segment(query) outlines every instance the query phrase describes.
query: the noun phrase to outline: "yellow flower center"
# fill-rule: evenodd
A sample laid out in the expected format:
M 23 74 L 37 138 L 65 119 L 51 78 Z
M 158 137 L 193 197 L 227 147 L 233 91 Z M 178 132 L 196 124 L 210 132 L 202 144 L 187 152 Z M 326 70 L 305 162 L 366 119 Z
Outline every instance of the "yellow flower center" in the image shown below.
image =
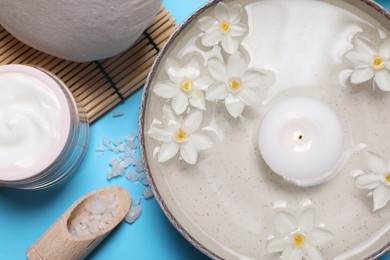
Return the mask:
M 386 173 L 388 174 L 385 174 L 385 181 L 390 184 L 390 173 Z
M 379 69 L 384 67 L 386 64 L 386 62 L 382 57 L 378 56 L 374 56 L 373 61 L 372 59 L 372 64 L 375 69 Z
M 193 80 L 191 79 L 184 79 L 180 84 L 180 88 L 184 91 L 188 92 L 192 91 L 193 87 Z
M 228 21 L 221 21 L 220 23 L 220 27 L 219 25 L 221 32 L 226 33 L 228 30 L 229 32 L 230 26 L 230 22 Z
M 236 91 L 240 89 L 242 85 L 242 80 L 239 78 L 238 78 L 233 77 L 229 79 L 229 85 L 232 90 Z
M 297 247 L 303 246 L 306 240 L 306 238 L 304 234 L 298 232 L 292 235 L 292 237 L 293 244 L 296 248 Z
M 184 130 L 184 129 L 180 127 L 180 128 L 177 129 L 175 136 L 176 140 L 180 142 L 181 141 L 182 141 L 187 138 L 188 135 L 187 134 Z

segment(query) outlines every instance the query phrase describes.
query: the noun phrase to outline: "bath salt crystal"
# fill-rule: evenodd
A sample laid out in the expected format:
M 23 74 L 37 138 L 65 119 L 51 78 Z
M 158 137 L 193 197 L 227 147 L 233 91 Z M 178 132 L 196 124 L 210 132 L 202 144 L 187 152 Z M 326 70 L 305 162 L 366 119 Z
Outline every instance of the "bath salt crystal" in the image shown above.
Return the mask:
M 130 182 L 134 182 L 138 181 L 139 177 L 139 173 L 136 172 L 132 170 L 129 170 L 126 175 L 126 177 Z
M 128 141 L 127 142 L 127 146 L 134 150 L 137 148 L 137 145 L 134 141 L 130 140 Z
M 142 208 L 140 205 L 141 201 L 141 197 L 139 196 L 135 196 L 137 197 L 133 198 L 131 206 L 128 212 L 125 217 L 125 221 L 129 223 L 130 224 L 134 223 L 141 215 L 142 213 Z
M 146 186 L 150 185 L 149 184 L 149 182 L 147 178 L 143 178 L 145 179 L 142 179 L 141 183 Z
M 113 152 L 115 155 L 109 159 L 109 164 L 110 168 L 106 173 L 107 180 L 110 180 L 116 177 L 125 175 L 128 181 L 132 182 L 137 187 L 142 183 L 142 196 L 135 197 L 129 211 L 126 216 L 126 220 L 128 223 L 132 223 L 141 216 L 142 210 L 140 205 L 142 197 L 145 199 L 149 199 L 153 197 L 153 193 L 149 186 L 149 182 L 146 176 L 142 161 L 139 155 L 138 144 L 137 140 L 138 136 L 136 131 L 132 131 L 123 138 L 116 138 L 111 140 L 107 137 L 102 138 L 102 148 L 96 149 L 97 153 L 100 149 L 107 153 Z M 105 223 L 107 216 L 105 215 L 99 219 L 99 223 Z
M 125 113 L 121 110 L 116 110 L 118 111 L 114 111 L 112 114 L 112 117 L 116 118 L 117 117 L 123 116 L 124 114 Z
M 118 206 L 118 203 L 114 194 L 107 196 L 101 195 L 97 193 L 92 200 L 86 203 L 83 210 L 81 214 L 73 219 L 68 227 L 71 234 L 78 236 L 83 236 L 95 234 L 107 228 L 113 219 L 116 215 L 116 211 Z
M 118 145 L 122 144 L 122 140 L 119 138 L 117 138 L 113 140 L 113 144 L 117 146 L 120 146 Z
M 154 196 L 152 191 L 150 187 L 146 188 L 145 187 L 142 191 L 142 194 L 145 199 L 149 199 L 153 197 Z
M 97 146 L 95 149 L 96 152 L 103 152 L 107 149 L 105 147 L 101 146 Z
M 125 139 L 129 141 L 133 141 L 135 140 L 137 136 L 137 132 L 135 131 L 131 131 L 129 135 L 125 136 Z
M 111 170 L 107 170 L 106 175 L 106 179 L 109 180 L 113 178 L 113 175 Z
M 139 157 L 136 162 L 136 171 L 140 173 L 144 172 L 144 169 L 142 161 Z
M 122 153 L 124 152 L 126 148 L 125 149 L 125 145 L 121 144 L 119 145 L 118 146 L 118 151 Z
M 139 205 L 135 205 L 137 206 L 131 206 L 129 211 L 128 212 L 125 217 L 125 221 L 130 224 L 134 223 L 141 215 L 142 213 L 142 207 Z
M 141 196 L 136 196 L 132 201 L 132 206 L 136 206 L 141 204 Z
M 109 138 L 107 137 L 103 137 L 102 140 L 102 144 L 107 148 L 111 147 L 111 142 Z

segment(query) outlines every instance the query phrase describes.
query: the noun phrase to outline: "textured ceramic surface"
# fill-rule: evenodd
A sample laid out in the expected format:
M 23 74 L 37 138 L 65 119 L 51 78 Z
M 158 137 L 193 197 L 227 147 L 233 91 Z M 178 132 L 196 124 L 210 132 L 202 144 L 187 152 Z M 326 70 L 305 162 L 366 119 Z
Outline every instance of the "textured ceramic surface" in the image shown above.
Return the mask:
M 167 59 L 186 60 L 192 53 L 189 43 L 202 32 L 198 24 L 203 17 L 214 16 L 218 1 L 212 2 L 193 15 L 173 36 L 161 53 L 145 88 L 140 117 L 140 137 L 144 162 L 157 199 L 168 217 L 183 235 L 201 250 L 211 257 L 229 259 L 279 259 L 280 253 L 269 253 L 268 245 L 279 229 L 274 222 L 280 208 L 299 219 L 300 214 L 308 207 L 315 210 L 315 225 L 330 231 L 334 237 L 325 245 L 319 248 L 324 259 L 361 259 L 381 254 L 390 242 L 389 205 L 373 212 L 373 198 L 367 195 L 367 190 L 357 188 L 352 172 L 357 169 L 368 170 L 364 158 L 364 150 L 373 151 L 386 159 L 390 157 L 390 142 L 388 126 L 390 95 L 374 86 L 371 81 L 356 85 L 350 83 L 351 65 L 344 56 L 353 47 L 352 40 L 358 34 L 378 44 L 389 35 L 390 24 L 387 18 L 388 13 L 371 2 L 320 0 L 244 0 L 240 1 L 223 1 L 230 8 L 238 4 L 244 9 L 241 21 L 249 29 L 241 39 L 238 50 L 249 63 L 249 67 L 264 72 L 267 78 L 261 91 L 262 104 L 254 107 L 245 107 L 241 115 L 236 119 L 230 114 L 222 101 L 214 102 L 206 101 L 202 127 L 213 140 L 213 148 L 199 151 L 196 164 L 189 164 L 178 155 L 163 163 L 157 160 L 162 144 L 148 136 L 149 127 L 162 120 L 162 107 L 171 105 L 171 101 L 156 95 L 153 91 L 159 83 L 168 80 L 166 69 Z M 259 128 L 266 112 L 278 102 L 292 96 L 302 96 L 314 98 L 328 105 L 337 114 L 343 129 L 343 151 L 336 175 L 330 180 L 320 185 L 302 188 L 285 181 L 272 172 L 262 158 L 257 145 Z M 196 46 L 204 52 L 211 50 L 198 42 Z M 225 63 L 229 54 L 222 50 L 222 56 Z M 189 105 L 191 112 L 195 108 Z M 204 66 L 208 67 L 207 59 Z

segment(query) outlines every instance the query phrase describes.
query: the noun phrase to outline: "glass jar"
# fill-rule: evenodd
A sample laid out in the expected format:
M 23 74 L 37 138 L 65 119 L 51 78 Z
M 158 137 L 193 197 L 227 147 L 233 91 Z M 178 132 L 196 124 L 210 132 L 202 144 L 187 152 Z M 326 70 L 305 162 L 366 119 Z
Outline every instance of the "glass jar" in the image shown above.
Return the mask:
M 85 153 L 89 134 L 89 127 L 87 118 L 81 103 L 75 100 L 72 94 L 62 81 L 49 72 L 39 68 L 25 65 L 1 65 L 0 70 L 0 159 L 0 186 L 24 189 L 42 189 L 53 185 L 71 175 L 81 161 Z

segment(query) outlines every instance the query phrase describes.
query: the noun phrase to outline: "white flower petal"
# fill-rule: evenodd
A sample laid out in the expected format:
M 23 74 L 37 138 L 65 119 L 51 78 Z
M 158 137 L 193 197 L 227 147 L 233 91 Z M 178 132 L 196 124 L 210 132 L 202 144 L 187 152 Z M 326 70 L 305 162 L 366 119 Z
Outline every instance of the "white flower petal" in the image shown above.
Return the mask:
M 172 130 L 167 127 L 166 127 L 159 125 L 155 125 L 149 129 L 148 134 L 150 137 L 158 141 L 165 142 L 171 142 L 172 140 Z
M 230 11 L 229 9 L 224 3 L 220 2 L 216 5 L 215 10 L 215 17 L 220 21 L 229 21 L 230 17 Z
M 334 236 L 330 231 L 320 228 L 316 228 L 313 230 L 308 234 L 307 235 L 307 240 L 311 245 L 316 246 L 322 247 L 323 246 L 332 240 Z
M 203 74 L 205 75 L 200 75 L 199 77 L 195 79 L 194 84 L 195 87 L 201 90 L 205 90 L 214 83 L 213 77 L 212 79 L 208 74 Z
M 381 181 L 383 178 L 383 176 L 376 174 L 364 174 L 357 177 L 356 176 L 355 182 L 356 186 L 360 188 L 370 189 L 374 189 L 378 187 L 380 185 Z
M 351 76 L 351 82 L 354 84 L 359 84 L 367 81 L 374 77 L 375 74 L 373 69 L 370 67 L 366 67 L 368 68 L 358 68 L 355 70 L 353 72 Z
M 291 214 L 289 212 L 283 211 L 278 211 L 275 216 L 274 221 L 276 230 L 281 234 L 290 234 L 298 229 L 298 224 L 295 217 Z
M 197 154 L 198 152 L 196 147 L 194 143 L 190 140 L 180 146 L 180 154 L 184 161 L 185 161 L 189 164 L 195 164 L 197 160 Z
M 387 162 L 387 168 L 385 169 L 390 169 L 390 158 Z
M 198 108 L 202 110 L 205 110 L 206 108 L 205 99 L 203 91 L 202 91 L 195 89 L 191 92 L 191 93 L 189 97 L 189 103 L 194 107 Z
M 386 69 L 382 69 L 375 72 L 375 81 L 377 85 L 381 90 L 386 91 L 390 91 L 390 72 Z
M 201 73 L 199 68 L 198 67 L 186 66 L 186 67 L 182 69 L 181 74 L 180 73 L 179 77 L 187 79 L 195 79 L 200 76 Z
M 225 105 L 229 113 L 235 118 L 240 117 L 242 113 L 245 106 L 245 104 L 239 99 L 229 98 L 229 95 L 225 100 Z
M 382 208 L 387 204 L 390 199 L 390 187 L 388 187 L 385 185 L 379 185 L 373 192 L 374 207 L 374 211 L 375 211 L 381 208 Z
M 212 77 L 217 80 L 222 82 L 226 82 L 228 81 L 228 77 L 226 67 L 222 62 L 215 58 L 213 58 L 209 60 L 207 66 L 209 72 Z
M 174 60 L 170 58 L 166 58 L 168 59 L 165 62 L 165 69 L 167 73 L 170 80 L 175 83 L 178 84 L 180 83 L 182 79 L 181 76 L 179 76 L 181 69 L 180 65 Z
M 182 47 L 177 55 L 178 58 L 181 59 L 187 55 L 191 53 L 198 52 L 199 50 L 197 43 L 198 39 L 202 37 L 204 34 L 203 32 L 193 37 L 189 40 L 188 40 L 186 44 Z
M 242 77 L 243 83 L 244 81 L 245 86 L 250 87 L 254 87 L 259 88 L 264 82 L 264 81 L 266 78 L 265 74 L 259 71 L 255 70 L 247 70 Z
M 188 62 L 183 67 L 186 72 L 190 75 L 186 76 L 192 79 L 196 79 L 200 75 L 200 71 L 201 65 L 205 62 L 203 62 L 201 57 L 199 54 L 196 54 L 192 55 Z M 188 72 L 189 71 L 191 72 Z
M 172 100 L 172 107 L 176 114 L 180 114 L 184 112 L 187 109 L 188 105 L 188 99 L 187 95 L 182 92 L 179 92 Z
M 167 105 L 164 105 L 162 109 L 162 120 L 164 124 L 169 125 L 177 125 L 177 122 L 181 120 L 181 118 L 178 119 L 175 115 L 171 107 Z
M 171 98 L 175 96 L 180 90 L 177 85 L 174 84 L 170 81 L 167 81 L 159 83 L 154 87 L 153 92 L 157 95 L 164 98 Z
M 227 72 L 230 78 L 231 77 L 240 77 L 244 76 L 245 72 L 247 71 L 248 65 L 245 61 L 243 56 L 242 56 L 240 52 L 235 52 L 234 54 L 229 57 L 227 64 Z
M 165 61 L 165 69 L 167 73 L 168 74 L 169 74 L 169 70 L 172 68 L 180 68 L 180 66 L 176 60 L 169 58 L 168 57 Z
M 203 16 L 205 17 L 200 18 L 198 22 L 198 24 L 201 30 L 205 32 L 212 32 L 218 29 L 219 24 L 217 20 L 215 18 L 207 16 Z
M 214 101 L 224 99 L 227 97 L 228 92 L 226 87 L 225 84 L 219 84 L 209 87 L 209 88 L 206 93 L 206 99 L 210 101 Z
M 230 10 L 230 22 L 234 25 L 240 22 L 242 15 L 243 10 L 241 6 L 242 5 L 235 4 L 237 5 L 232 6 Z
M 266 249 L 271 253 L 280 252 L 284 251 L 290 244 L 291 246 L 291 240 L 290 236 L 284 236 L 286 237 L 276 238 L 275 238 L 271 240 L 267 243 Z
M 386 162 L 382 157 L 377 154 L 373 152 L 368 151 L 364 153 L 365 159 L 365 161 L 369 170 L 373 172 L 371 173 L 378 174 L 381 176 L 388 170 L 387 167 Z
M 386 59 L 386 60 L 390 59 L 390 39 L 388 39 L 384 41 L 381 46 L 379 50 L 379 54 L 381 57 Z
M 315 247 L 311 246 L 307 244 L 302 247 L 303 254 L 305 257 L 305 259 L 316 260 L 321 260 L 323 259 L 321 254 L 319 250 Z
M 224 38 L 222 40 L 221 44 L 223 48 L 227 53 L 232 54 L 236 52 L 238 50 L 239 44 L 238 40 L 232 37 L 231 34 L 226 34 Z
M 300 248 L 293 248 L 290 246 L 291 247 L 287 247 L 283 252 L 281 258 L 281 260 L 301 260 L 303 256 L 302 251 Z
M 189 134 L 195 133 L 199 128 L 202 123 L 203 119 L 203 112 L 199 110 L 193 110 L 187 115 L 183 122 L 183 126 L 191 133 Z
M 232 25 L 230 29 L 230 33 L 232 37 L 238 37 L 242 36 L 246 33 L 247 29 L 247 27 L 245 25 L 241 24 L 236 24 Z
M 299 219 L 298 224 L 303 233 L 307 233 L 311 232 L 314 228 L 315 222 L 315 210 L 312 208 L 304 208 L 300 215 Z
M 192 142 L 194 143 L 198 150 L 203 150 L 211 148 L 213 145 L 213 143 L 210 137 L 204 134 L 199 133 L 195 133 L 190 136 Z
M 208 32 L 207 32 L 203 35 L 202 40 L 202 44 L 207 47 L 214 46 L 218 44 L 218 43 L 222 41 L 223 37 L 223 34 L 218 30 L 214 30 L 216 31 Z
M 242 101 L 243 102 L 247 105 L 250 106 L 257 106 L 261 105 L 261 99 L 258 95 L 258 94 L 253 88 L 245 87 L 238 93 L 238 95 Z
M 353 51 L 349 51 L 346 55 L 346 57 L 350 63 L 354 65 L 356 69 L 357 68 L 369 67 L 371 61 L 371 57 L 364 53 Z
M 360 52 L 367 54 L 372 57 L 373 56 L 377 53 L 377 51 L 375 47 L 371 42 L 364 38 L 360 37 L 355 37 L 355 42 L 357 51 Z
M 174 142 L 169 142 L 171 143 L 166 143 L 162 144 L 158 154 L 158 161 L 161 162 L 166 162 L 177 154 L 179 147 L 179 145 L 178 144 Z

